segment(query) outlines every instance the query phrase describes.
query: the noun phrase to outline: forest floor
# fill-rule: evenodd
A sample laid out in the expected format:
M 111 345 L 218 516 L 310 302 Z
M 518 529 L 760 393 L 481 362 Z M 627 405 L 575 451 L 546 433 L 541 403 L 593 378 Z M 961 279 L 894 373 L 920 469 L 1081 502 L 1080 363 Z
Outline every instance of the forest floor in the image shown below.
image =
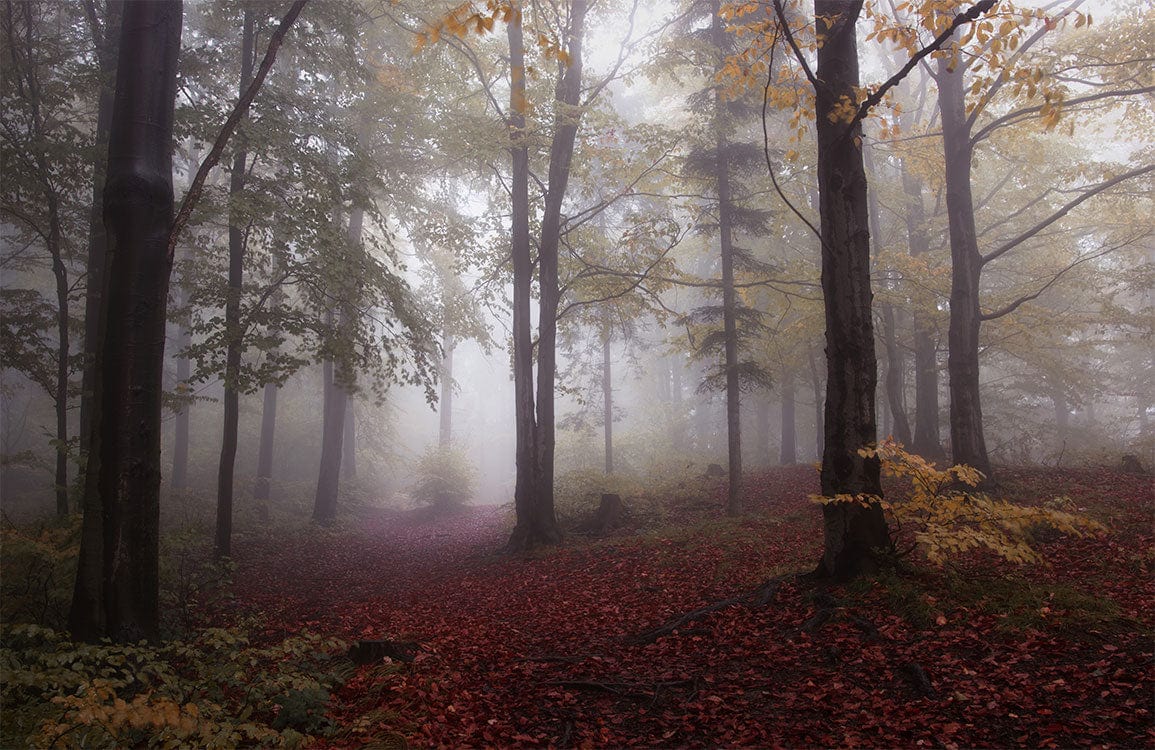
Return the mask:
M 1002 470 L 1003 488 L 1013 496 L 1040 502 L 1064 494 L 1111 529 L 1103 537 L 1079 539 L 1042 535 L 1037 545 L 1048 565 L 1016 566 L 972 553 L 941 569 L 917 563 L 911 572 L 842 587 L 817 588 L 796 578 L 815 564 L 821 548 L 820 512 L 806 497 L 817 490 L 817 474 L 808 466 L 748 475 L 745 516 L 726 520 L 709 498 L 668 507 L 662 528 L 626 530 L 604 540 L 570 537 L 562 548 L 516 557 L 496 555 L 512 523 L 508 509 L 470 507 L 448 516 L 380 511 L 341 531 L 288 543 L 281 537 L 248 540 L 238 554 L 230 605 L 211 614 L 216 621 L 259 615 L 271 640 L 303 629 L 347 639 L 395 639 L 419 644 L 412 662 L 381 661 L 359 668 L 335 695 L 329 714 L 339 728 L 326 741 L 330 747 L 526 746 L 995 747 L 1154 747 L 1155 597 L 1151 479 L 1102 471 Z M 735 599 L 656 638 L 645 633 L 697 609 Z

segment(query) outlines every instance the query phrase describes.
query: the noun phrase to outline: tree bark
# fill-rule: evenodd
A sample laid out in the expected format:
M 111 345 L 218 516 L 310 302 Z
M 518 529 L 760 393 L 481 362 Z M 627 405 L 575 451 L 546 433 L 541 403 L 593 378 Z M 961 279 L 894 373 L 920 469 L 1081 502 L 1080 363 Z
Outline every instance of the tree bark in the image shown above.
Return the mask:
M 879 460 L 860 457 L 857 450 L 876 441 L 875 391 L 877 379 L 871 306 L 870 257 L 866 182 L 859 125 L 848 130 L 846 120 L 835 113 L 840 100 L 856 101 L 855 89 L 860 83 L 855 28 L 861 4 L 848 0 L 815 0 L 816 23 L 828 29 L 818 55 L 816 111 L 822 252 L 822 281 L 826 316 L 827 388 L 824 421 L 825 444 L 821 473 L 821 491 L 828 498 L 843 495 L 882 497 Z M 877 553 L 890 547 L 889 533 L 880 505 L 873 500 L 864 503 L 831 501 L 823 505 L 824 553 L 815 574 L 843 580 L 875 570 Z
M 230 177 L 229 244 L 228 288 L 225 314 L 226 350 L 223 403 L 224 409 L 222 446 L 218 470 L 218 481 L 215 556 L 221 558 L 231 555 L 231 537 L 234 496 L 234 473 L 238 439 L 240 370 L 243 345 L 243 336 L 240 307 L 243 290 L 243 273 L 246 237 L 237 203 L 244 189 L 247 154 L 244 148 L 239 147 L 234 155 Z M 254 62 L 255 34 L 254 14 L 250 5 L 244 5 L 240 77 L 238 97 L 243 97 L 252 79 Z
M 781 393 L 781 446 L 779 464 L 784 465 L 792 465 L 797 463 L 796 412 L 796 401 L 795 376 L 792 369 L 787 369 L 782 372 Z
M 538 262 L 539 312 L 536 396 L 534 401 L 533 355 L 529 318 L 530 282 L 532 262 L 529 234 L 528 181 L 528 153 L 525 141 L 525 78 L 524 51 L 520 16 L 507 25 L 510 50 L 511 75 L 510 110 L 513 210 L 511 245 L 514 267 L 514 352 L 516 415 L 518 439 L 515 509 L 517 521 L 506 548 L 512 552 L 560 542 L 553 495 L 555 434 L 556 333 L 559 300 L 558 251 L 560 240 L 561 214 L 580 117 L 582 69 L 582 43 L 587 0 L 571 1 L 566 47 L 569 59 L 555 92 L 558 103 L 550 149 L 548 180 L 540 231 Z
M 100 67 L 100 87 L 94 142 L 93 178 L 86 268 L 84 341 L 79 428 L 81 469 L 85 472 L 91 441 L 91 416 L 93 409 L 97 339 L 103 288 L 105 284 L 103 273 L 106 261 L 107 235 L 104 223 L 102 200 L 106 175 L 106 161 L 117 74 L 117 54 L 124 0 L 108 0 L 102 29 L 96 11 L 95 2 L 90 0 L 86 5 Z
M 948 361 L 950 400 L 950 423 L 952 462 L 975 467 L 990 480 L 992 472 L 984 437 L 980 392 L 979 341 L 980 327 L 979 290 L 982 259 L 978 248 L 971 180 L 973 151 L 967 120 L 962 66 L 949 55 L 939 60 L 937 76 L 943 135 L 946 194 L 952 264 Z
M 81 545 L 69 623 L 74 639 L 94 642 L 106 636 L 117 643 L 159 638 L 159 503 L 162 375 L 167 294 L 172 261 L 167 249 L 173 215 L 172 132 L 183 5 L 173 0 L 154 2 L 139 0 L 125 5 L 103 204 L 109 244 L 98 334 L 97 360 L 92 455 L 98 458 L 86 484 Z

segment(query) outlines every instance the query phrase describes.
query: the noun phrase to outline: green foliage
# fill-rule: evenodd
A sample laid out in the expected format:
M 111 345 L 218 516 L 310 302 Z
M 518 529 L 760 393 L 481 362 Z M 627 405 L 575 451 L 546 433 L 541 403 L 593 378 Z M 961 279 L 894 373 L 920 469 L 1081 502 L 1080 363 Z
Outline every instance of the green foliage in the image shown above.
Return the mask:
M 474 494 L 475 470 L 462 450 L 455 447 L 430 446 L 418 460 L 415 470 L 415 480 L 410 492 L 415 505 L 441 510 L 455 509 L 467 504 Z
M 3 571 L 0 581 L 0 621 L 34 623 L 44 627 L 61 628 L 65 626 L 70 605 L 80 539 L 80 516 L 70 516 L 63 520 L 44 521 L 32 526 L 18 527 L 7 523 L 0 530 L 0 567 Z
M 941 565 L 946 559 L 982 547 L 1014 563 L 1042 562 L 1043 558 L 1032 545 L 1041 528 L 1078 536 L 1104 532 L 1105 528 L 1096 521 L 1066 510 L 1070 504 L 1061 500 L 1051 501 L 1040 507 L 1021 506 L 975 490 L 982 480 L 982 474 L 969 466 L 959 464 L 942 471 L 921 457 L 906 451 L 891 439 L 872 447 L 858 450 L 861 456 L 880 460 L 883 475 L 910 481 L 910 493 L 892 502 L 868 495 L 840 495 L 832 498 L 816 497 L 818 502 L 854 502 L 866 505 L 879 503 L 899 529 L 911 527 L 916 544 L 931 562 Z
M 190 639 L 161 645 L 75 644 L 56 631 L 29 624 L 7 628 L 0 643 L 0 666 L 3 670 L 3 744 L 42 747 L 298 747 L 310 744 L 309 734 L 329 732 L 330 724 L 324 715 L 330 689 L 344 677 L 346 643 L 303 633 L 268 646 L 255 645 L 241 629 L 206 629 Z

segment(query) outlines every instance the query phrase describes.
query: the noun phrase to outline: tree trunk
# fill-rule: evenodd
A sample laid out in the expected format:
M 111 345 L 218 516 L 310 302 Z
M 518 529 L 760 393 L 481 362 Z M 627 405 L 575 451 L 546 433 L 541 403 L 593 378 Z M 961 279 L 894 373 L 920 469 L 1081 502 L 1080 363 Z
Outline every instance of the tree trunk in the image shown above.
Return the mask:
M 674 420 L 672 424 L 673 434 L 671 443 L 675 452 L 682 453 L 688 449 L 686 434 L 689 426 L 686 420 L 683 405 L 682 378 L 684 367 L 682 356 L 676 356 L 671 362 L 671 400 L 674 407 Z
M 172 261 L 167 249 L 173 214 L 172 161 L 172 131 L 183 6 L 180 1 L 126 3 L 123 20 L 115 101 L 110 131 L 103 213 L 108 233 L 108 253 L 98 335 L 92 453 L 97 465 L 90 468 L 84 499 L 84 521 L 70 621 L 73 638 L 93 642 L 106 637 L 118 643 L 159 638 L 159 508 L 162 375 L 167 294 Z
M 718 203 L 719 233 L 722 273 L 723 313 L 726 386 L 726 417 L 728 440 L 728 486 L 726 510 L 728 515 L 739 515 L 742 509 L 741 498 L 742 468 L 739 373 L 733 251 L 732 204 L 728 145 L 725 133 L 724 103 L 721 88 L 717 86 L 715 90 L 715 128 L 717 157 L 715 173 Z M 720 12 L 720 0 L 712 0 L 712 41 L 720 56 L 726 45 L 726 34 Z M 721 59 L 717 71 L 721 70 Z
M 904 363 L 897 341 L 895 315 L 893 307 L 889 301 L 882 301 L 880 305 L 882 328 L 882 338 L 886 359 L 886 370 L 884 385 L 889 415 L 893 421 L 893 425 L 888 425 L 885 433 L 894 435 L 899 442 L 909 446 L 913 440 L 906 412 L 904 394 Z M 877 248 L 880 244 L 882 235 L 878 202 L 874 192 L 868 190 L 868 205 L 869 227 Z M 870 149 L 865 149 L 864 154 L 864 166 L 872 179 L 876 179 L 878 175 L 870 155 Z
M 325 401 L 322 431 L 322 448 L 314 506 L 313 520 L 323 525 L 330 525 L 336 520 L 344 427 L 345 412 L 347 404 L 347 395 L 345 389 L 327 379 L 325 385 Z M 332 368 L 330 364 L 327 374 L 332 373 Z
M 827 388 L 824 421 L 825 446 L 821 472 L 821 488 L 823 496 L 854 495 L 881 497 L 879 460 L 862 458 L 856 451 L 876 441 L 875 391 L 877 379 L 871 306 L 870 259 L 866 179 L 863 164 L 860 126 L 848 131 L 846 121 L 835 112 L 843 97 L 855 102 L 859 76 L 855 29 L 860 4 L 849 0 L 815 0 L 815 17 L 828 19 L 828 33 L 818 53 L 816 110 L 822 251 L 822 282 L 826 316 Z M 824 505 L 824 554 L 816 572 L 820 576 L 845 579 L 875 570 L 877 553 L 890 547 L 889 531 L 880 505 L 872 500 L 865 505 L 857 502 L 829 502 Z
M 935 462 L 946 458 L 941 439 L 939 414 L 937 345 L 930 313 L 916 309 L 913 313 L 915 381 L 915 422 L 912 439 L 912 451 Z M 902 168 L 902 179 L 906 202 L 906 219 L 910 256 L 917 257 L 930 252 L 930 240 L 927 232 L 923 198 L 923 186 L 920 180 L 910 172 L 903 161 Z
M 357 477 L 356 448 L 356 415 L 353 401 L 349 398 L 347 392 L 346 396 L 347 404 L 343 426 L 343 437 L 342 444 L 343 448 L 342 463 L 341 462 L 343 479 L 347 482 L 355 481 Z
M 770 465 L 771 461 L 770 453 L 771 447 L 770 433 L 771 405 L 769 396 L 765 395 L 757 400 L 755 407 L 755 425 L 756 447 L 754 452 L 756 456 L 756 465 L 763 467 Z
M 973 151 L 967 120 L 962 66 L 949 56 L 939 59 L 937 75 L 944 147 L 946 196 L 952 261 L 948 367 L 950 378 L 950 422 L 952 463 L 972 466 L 991 479 L 992 473 L 984 437 L 979 378 L 979 341 L 980 327 L 979 288 L 982 260 L 978 249 L 971 181 Z
M 444 332 L 442 338 L 443 357 L 441 371 L 441 386 L 439 402 L 439 448 L 448 448 L 452 442 L 453 375 L 453 355 L 456 343 L 450 333 Z
M 237 203 L 244 188 L 247 152 L 239 146 L 234 156 L 230 177 L 229 256 L 228 290 L 225 313 L 226 345 L 223 404 L 224 408 L 222 445 L 219 464 L 215 548 L 215 556 L 221 558 L 231 555 L 231 538 L 234 492 L 234 473 L 238 439 L 239 405 L 239 381 L 243 342 L 243 336 L 240 306 L 243 289 L 243 269 L 246 237 Z M 241 67 L 238 98 L 243 96 L 252 79 L 254 60 L 254 14 L 251 7 L 246 5 L 243 12 Z
M 781 446 L 779 464 L 784 465 L 792 465 L 797 463 L 796 438 L 796 403 L 795 376 L 793 370 L 787 369 L 782 373 L 781 392 Z
M 556 90 L 558 105 L 550 149 L 548 181 L 541 223 L 538 260 L 539 312 L 536 399 L 534 403 L 533 352 L 530 336 L 529 302 L 532 261 L 529 234 L 528 182 L 528 153 L 525 142 L 525 77 L 524 54 L 520 17 L 507 25 L 510 48 L 511 80 L 510 126 L 511 136 L 513 214 L 511 246 L 514 264 L 514 352 L 516 414 L 518 441 L 515 505 L 517 521 L 506 548 L 512 551 L 560 542 L 561 535 L 556 518 L 553 493 L 555 430 L 556 333 L 559 300 L 558 261 L 562 205 L 567 187 L 574 146 L 580 119 L 582 64 L 582 46 L 586 0 L 572 0 L 567 37 L 568 62 Z
M 611 360 L 611 342 L 609 326 L 606 326 L 602 342 L 603 363 L 602 378 L 603 404 L 605 474 L 610 475 L 614 473 L 612 427 L 613 421 L 613 398 Z
M 324 404 L 322 432 L 322 448 L 314 506 L 313 520 L 323 525 L 331 525 L 336 519 L 338 504 L 338 496 L 349 388 L 353 381 L 353 374 L 345 363 L 326 361 L 324 369 Z M 364 216 L 364 209 L 356 206 L 350 211 L 347 241 L 352 246 L 360 246 Z M 341 309 L 335 325 L 341 326 L 355 314 L 354 306 L 349 299 L 341 302 Z
M 279 387 L 272 382 L 264 384 L 261 428 L 259 442 L 257 470 L 254 488 L 254 501 L 266 507 L 270 496 L 273 463 L 278 391 Z
M 96 15 L 95 3 L 88 3 L 89 20 L 100 65 L 100 87 L 94 143 L 92 202 L 89 217 L 89 232 L 86 265 L 84 344 L 79 425 L 81 471 L 86 471 L 87 458 L 93 437 L 91 433 L 95 376 L 96 352 L 102 293 L 105 282 L 103 276 L 106 260 L 107 236 L 103 216 L 103 195 L 109 134 L 115 94 L 117 67 L 117 54 L 124 0 L 108 0 L 102 31 Z
M 187 485 L 187 479 L 189 448 L 190 403 L 183 399 L 174 417 L 174 426 L 171 484 L 172 489 L 184 489 Z M 182 399 L 189 396 L 189 382 L 191 375 L 190 362 L 185 352 L 191 344 L 191 334 L 185 323 L 179 323 L 175 342 L 176 354 L 176 372 L 177 388 Z M 185 294 L 181 292 L 178 307 L 183 306 Z

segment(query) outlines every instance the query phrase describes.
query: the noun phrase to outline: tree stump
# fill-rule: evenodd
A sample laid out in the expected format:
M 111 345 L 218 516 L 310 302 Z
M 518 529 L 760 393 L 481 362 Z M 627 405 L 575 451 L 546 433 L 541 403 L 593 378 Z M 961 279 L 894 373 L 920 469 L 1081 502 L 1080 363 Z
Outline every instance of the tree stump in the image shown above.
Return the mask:
M 582 530 L 586 532 L 600 535 L 623 525 L 627 511 L 620 495 L 613 493 L 602 493 L 599 506 L 595 514 L 587 523 L 583 524 Z
M 705 473 L 705 477 L 727 477 L 727 472 L 720 464 L 712 463 L 707 466 Z
M 1122 472 L 1140 475 L 1144 476 L 1148 474 L 1135 454 L 1127 454 L 1122 456 L 1120 468 Z

